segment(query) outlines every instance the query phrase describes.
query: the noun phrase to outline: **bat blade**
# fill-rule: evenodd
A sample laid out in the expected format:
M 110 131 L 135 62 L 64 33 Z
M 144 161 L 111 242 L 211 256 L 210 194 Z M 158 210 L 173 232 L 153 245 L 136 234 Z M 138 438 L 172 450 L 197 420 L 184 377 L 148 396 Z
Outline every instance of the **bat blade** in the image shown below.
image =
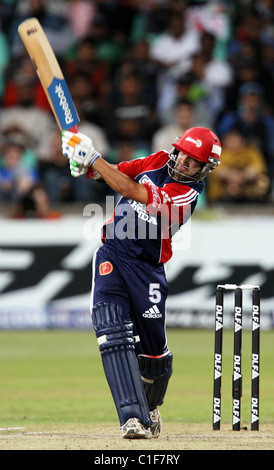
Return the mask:
M 29 18 L 21 23 L 18 28 L 18 32 L 31 59 L 36 71 L 47 97 L 60 130 L 69 130 L 73 132 L 77 132 L 77 125 L 80 121 L 64 77 L 53 50 L 43 29 L 39 21 L 35 18 Z

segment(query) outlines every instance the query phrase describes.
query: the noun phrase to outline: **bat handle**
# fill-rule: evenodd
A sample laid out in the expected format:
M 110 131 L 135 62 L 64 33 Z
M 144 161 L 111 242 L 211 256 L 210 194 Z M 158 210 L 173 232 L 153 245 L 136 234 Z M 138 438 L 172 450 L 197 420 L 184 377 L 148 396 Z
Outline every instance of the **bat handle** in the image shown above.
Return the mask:
M 77 125 L 74 126 L 68 130 L 73 133 L 78 133 Z

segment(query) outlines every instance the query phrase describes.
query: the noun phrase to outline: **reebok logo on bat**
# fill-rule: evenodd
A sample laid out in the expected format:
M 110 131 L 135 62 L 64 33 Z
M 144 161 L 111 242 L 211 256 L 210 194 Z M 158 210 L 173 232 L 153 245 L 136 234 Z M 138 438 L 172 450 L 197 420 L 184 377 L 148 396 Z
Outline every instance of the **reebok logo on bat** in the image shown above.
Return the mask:
M 73 118 L 72 113 L 70 109 L 61 83 L 59 83 L 59 84 L 55 86 L 55 94 L 58 96 L 59 100 L 59 101 L 60 108 L 61 106 L 64 112 L 66 125 L 67 124 L 69 124 L 73 123 Z
M 60 79 L 54 76 L 53 79 L 49 87 L 47 88 L 50 99 L 57 118 L 60 124 L 60 126 L 63 130 L 71 128 L 73 126 L 78 124 L 79 120 L 76 110 L 66 83 L 64 79 Z

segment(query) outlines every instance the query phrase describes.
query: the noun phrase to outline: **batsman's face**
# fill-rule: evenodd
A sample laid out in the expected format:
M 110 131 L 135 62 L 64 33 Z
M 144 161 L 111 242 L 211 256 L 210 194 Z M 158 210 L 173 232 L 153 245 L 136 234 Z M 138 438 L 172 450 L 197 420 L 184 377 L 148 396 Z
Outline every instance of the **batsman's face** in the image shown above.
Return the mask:
M 196 160 L 180 151 L 177 157 L 176 162 L 174 169 L 175 174 L 180 175 L 180 174 L 189 177 L 193 176 L 199 171 L 202 169 L 203 163 L 199 161 Z

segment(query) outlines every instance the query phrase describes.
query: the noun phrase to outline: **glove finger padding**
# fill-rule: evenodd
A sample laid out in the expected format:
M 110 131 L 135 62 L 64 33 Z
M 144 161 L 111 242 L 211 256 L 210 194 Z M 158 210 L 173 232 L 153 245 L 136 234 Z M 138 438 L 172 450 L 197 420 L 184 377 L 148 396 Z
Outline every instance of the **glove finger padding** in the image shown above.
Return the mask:
M 72 176 L 74 177 L 78 177 L 82 175 L 86 174 L 88 168 L 82 165 L 80 165 L 74 161 L 72 160 L 70 160 L 70 171 Z

